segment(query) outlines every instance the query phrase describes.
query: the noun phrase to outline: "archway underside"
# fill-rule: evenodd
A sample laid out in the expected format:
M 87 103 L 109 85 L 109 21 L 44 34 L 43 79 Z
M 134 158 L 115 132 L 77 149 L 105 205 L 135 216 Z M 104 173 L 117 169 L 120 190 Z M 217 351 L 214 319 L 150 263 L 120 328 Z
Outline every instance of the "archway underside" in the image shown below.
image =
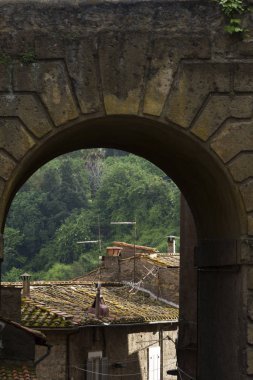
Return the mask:
M 238 239 L 243 222 L 240 198 L 233 183 L 226 170 L 223 169 L 215 155 L 210 153 L 200 144 L 198 140 L 174 126 L 161 123 L 151 119 L 129 116 L 108 116 L 103 118 L 97 118 L 75 123 L 55 131 L 46 137 L 44 142 L 31 150 L 14 171 L 15 175 L 9 183 L 9 203 L 16 191 L 27 178 L 43 164 L 55 157 L 73 150 L 92 147 L 112 147 L 128 151 L 141 156 L 151 161 L 163 170 L 173 179 L 185 196 L 192 209 L 195 219 L 200 239 L 225 238 L 231 238 Z

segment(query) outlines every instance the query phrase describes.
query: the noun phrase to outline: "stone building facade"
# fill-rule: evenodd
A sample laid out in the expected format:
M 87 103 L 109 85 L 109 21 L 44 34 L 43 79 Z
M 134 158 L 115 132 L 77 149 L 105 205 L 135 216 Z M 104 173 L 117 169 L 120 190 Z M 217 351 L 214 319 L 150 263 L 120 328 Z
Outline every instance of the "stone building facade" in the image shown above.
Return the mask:
M 156 253 L 148 254 L 140 251 L 134 255 L 133 253 L 125 255 L 124 253 L 116 256 L 110 256 L 106 255 L 102 257 L 101 265 L 99 267 L 87 274 L 78 278 L 79 280 L 102 281 L 106 281 L 133 282 L 135 278 L 135 286 L 151 292 L 156 297 L 164 299 L 176 305 L 179 305 L 179 286 L 180 264 L 180 254 L 166 254 Z
M 65 379 L 76 380 L 111 379 L 111 376 L 117 375 L 127 380 L 132 380 L 133 378 L 137 380 L 152 379 L 155 373 L 156 378 L 162 379 L 175 380 L 177 377 L 167 375 L 167 370 L 176 368 L 176 362 L 175 341 L 177 337 L 177 330 L 170 324 L 157 324 L 153 325 L 138 325 L 98 327 L 86 327 L 79 330 L 60 331 L 52 330 L 42 330 L 46 335 L 48 340 L 53 346 L 49 357 L 47 358 L 37 366 L 37 372 L 38 380 L 61 380 Z M 157 376 L 157 372 L 152 369 L 149 370 L 150 362 L 150 356 L 154 347 L 159 355 L 158 361 L 160 366 L 159 377 Z M 45 351 L 38 347 L 36 355 L 40 355 Z
M 153 299 L 148 295 L 128 286 L 118 283 L 102 283 L 101 290 L 95 288 L 94 283 L 81 281 L 67 281 L 63 282 L 31 282 L 29 297 L 23 294 L 21 310 L 21 322 L 23 326 L 36 329 L 44 333 L 48 342 L 52 347 L 49 355 L 37 365 L 36 370 L 38 380 L 92 380 L 109 379 L 115 375 L 121 376 L 129 380 L 136 379 L 143 380 L 160 379 L 176 379 L 172 376 L 167 377 L 167 370 L 176 368 L 176 347 L 178 320 L 178 309 Z M 21 284 L 15 283 L 9 284 L 5 283 L 3 288 L 6 293 L 12 291 L 16 293 Z M 42 358 L 47 351 L 44 347 L 38 347 L 36 351 L 36 358 Z M 101 297 L 101 304 L 99 308 L 91 308 L 98 296 L 98 290 Z M 102 313 L 101 305 L 106 305 L 107 313 Z
M 21 305 L 20 288 L 9 287 L 9 288 L 1 288 L 1 301 L 5 306 L 1 308 L 0 321 L 0 379 L 15 380 L 27 380 L 25 379 L 37 380 L 36 371 L 36 360 L 42 361 L 45 356 L 49 355 L 50 351 L 50 346 L 47 341 L 45 335 L 38 331 L 36 331 L 21 325 Z M 43 355 L 37 355 L 36 350 L 37 347 L 42 347 Z

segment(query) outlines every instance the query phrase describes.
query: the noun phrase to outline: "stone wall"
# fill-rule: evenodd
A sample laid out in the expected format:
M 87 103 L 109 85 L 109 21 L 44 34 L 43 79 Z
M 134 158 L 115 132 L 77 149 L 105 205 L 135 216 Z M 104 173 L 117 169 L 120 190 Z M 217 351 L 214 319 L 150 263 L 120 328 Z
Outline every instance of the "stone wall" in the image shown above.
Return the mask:
M 13 286 L 8 287 L 5 286 L 1 288 L 1 302 L 0 315 L 12 321 L 19 323 L 21 322 L 21 288 L 17 288 Z
M 133 282 L 134 276 L 134 269 L 135 271 L 135 282 L 138 283 L 140 282 L 140 286 L 152 292 L 156 296 L 162 298 L 179 305 L 179 279 L 180 267 L 160 267 L 151 262 L 140 257 L 137 256 L 134 264 L 134 258 L 124 259 L 116 256 L 114 257 L 104 256 L 102 264 L 100 268 L 83 277 L 83 279 L 95 281 L 101 280 L 102 281 L 122 281 Z
M 161 346 L 161 379 L 175 380 L 175 377 L 166 375 L 166 371 L 171 368 L 175 368 L 176 362 L 176 357 L 175 342 L 177 335 L 176 327 L 169 325 L 157 325 L 153 324 L 152 326 L 98 327 L 91 327 L 83 328 L 78 331 L 59 332 L 47 331 L 46 335 L 49 343 L 54 344 L 50 355 L 37 366 L 37 375 L 39 380 L 62 380 L 66 378 L 73 380 L 84 380 L 87 367 L 88 352 L 101 351 L 108 360 L 105 371 L 112 375 L 124 375 L 124 379 L 129 380 L 133 380 L 133 375 L 126 376 L 126 374 L 135 374 L 134 379 L 139 380 L 148 379 L 148 348 L 154 346 Z M 67 342 L 69 339 L 69 374 L 67 368 Z M 44 353 L 44 348 L 37 347 L 36 356 L 38 357 Z
M 67 346 L 66 348 L 67 340 L 67 332 L 43 331 L 47 338 L 47 342 L 53 346 L 50 351 L 50 355 L 47 357 L 36 366 L 36 373 L 39 380 L 63 380 L 67 378 L 66 357 Z M 40 358 L 46 351 L 46 347 L 36 346 L 36 359 Z

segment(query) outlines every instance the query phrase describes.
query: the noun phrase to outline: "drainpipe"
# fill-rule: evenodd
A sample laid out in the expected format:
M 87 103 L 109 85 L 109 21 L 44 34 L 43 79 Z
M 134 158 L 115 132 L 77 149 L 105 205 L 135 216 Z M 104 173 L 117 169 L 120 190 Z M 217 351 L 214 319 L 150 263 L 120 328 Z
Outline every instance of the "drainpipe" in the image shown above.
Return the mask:
M 159 332 L 159 337 L 160 353 L 160 378 L 163 379 L 163 330 L 160 325 Z
M 77 334 L 80 330 L 80 327 L 77 327 L 68 333 L 66 339 L 66 380 L 71 380 L 70 373 L 71 375 L 70 366 L 70 339 L 71 335 Z
M 36 367 L 37 365 L 38 364 L 42 361 L 48 356 L 49 356 L 49 355 L 51 351 L 52 345 L 48 344 L 45 344 L 45 345 L 47 348 L 47 352 L 41 356 L 41 357 L 36 360 L 34 364 L 35 364 Z

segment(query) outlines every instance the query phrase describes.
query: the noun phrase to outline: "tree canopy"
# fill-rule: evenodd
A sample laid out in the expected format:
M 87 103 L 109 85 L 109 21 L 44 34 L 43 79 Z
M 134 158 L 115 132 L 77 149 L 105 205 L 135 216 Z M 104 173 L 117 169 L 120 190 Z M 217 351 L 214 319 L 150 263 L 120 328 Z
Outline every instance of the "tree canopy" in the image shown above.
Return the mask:
M 102 241 L 102 253 L 113 240 L 133 241 L 133 226 L 111 225 L 111 221 L 136 221 L 137 231 L 137 244 L 157 247 L 161 252 L 166 250 L 166 234 L 179 235 L 179 191 L 173 182 L 159 169 L 149 162 L 139 157 L 119 151 L 102 149 L 91 149 L 78 151 L 59 157 L 40 168 L 25 184 L 19 191 L 14 199 L 9 212 L 5 229 L 5 258 L 3 270 L 5 280 L 16 280 L 22 271 L 30 271 L 35 279 L 65 279 L 77 276 L 94 268 L 98 263 L 100 253 L 98 244 L 78 244 L 78 241 L 91 240 L 98 240 L 100 228 Z

